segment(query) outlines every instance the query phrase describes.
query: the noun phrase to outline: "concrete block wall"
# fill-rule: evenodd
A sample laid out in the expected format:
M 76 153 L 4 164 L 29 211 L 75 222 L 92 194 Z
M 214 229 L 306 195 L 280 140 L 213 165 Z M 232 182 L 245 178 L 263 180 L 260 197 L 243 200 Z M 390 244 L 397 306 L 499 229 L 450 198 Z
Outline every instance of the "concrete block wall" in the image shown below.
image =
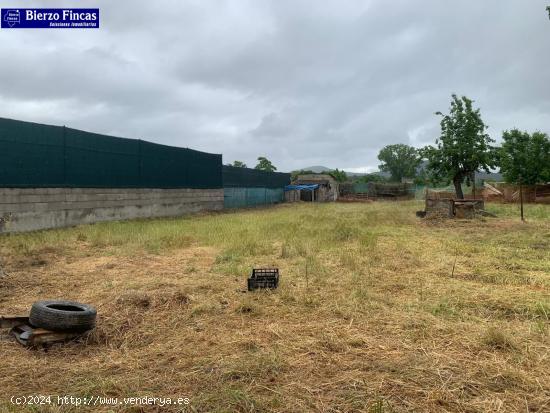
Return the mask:
M 127 189 L 115 188 L 0 188 L 0 233 L 17 232 L 63 227 L 96 222 L 140 218 L 177 216 L 195 212 L 224 209 L 224 189 L 163 189 L 131 188 Z
M 425 211 L 426 213 L 425 217 L 429 219 L 437 219 L 452 218 L 454 215 L 454 204 L 452 199 L 431 199 L 427 198 L 425 201 Z
M 439 219 L 450 218 L 469 219 L 475 217 L 476 211 L 484 209 L 484 200 L 465 200 L 443 199 L 428 199 L 425 200 L 425 218 Z

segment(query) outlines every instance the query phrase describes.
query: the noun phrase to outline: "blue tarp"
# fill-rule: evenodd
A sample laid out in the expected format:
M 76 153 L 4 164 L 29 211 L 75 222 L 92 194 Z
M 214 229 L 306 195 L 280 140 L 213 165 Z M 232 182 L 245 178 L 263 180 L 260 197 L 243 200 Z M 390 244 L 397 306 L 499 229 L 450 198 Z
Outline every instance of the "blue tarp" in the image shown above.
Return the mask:
M 319 184 L 313 184 L 309 185 L 289 185 L 285 186 L 284 190 L 286 191 L 297 190 L 307 190 L 312 191 L 319 188 Z

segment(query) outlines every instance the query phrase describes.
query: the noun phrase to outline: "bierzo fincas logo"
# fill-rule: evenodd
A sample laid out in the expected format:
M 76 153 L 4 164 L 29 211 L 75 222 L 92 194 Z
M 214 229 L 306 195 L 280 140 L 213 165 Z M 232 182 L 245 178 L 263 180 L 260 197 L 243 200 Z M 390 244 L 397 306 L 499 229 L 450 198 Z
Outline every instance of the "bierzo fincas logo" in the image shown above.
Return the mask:
M 1 9 L 1 27 L 6 29 L 27 28 L 99 28 L 99 9 L 82 9 L 80 8 L 62 9 L 21 8 L 17 9 Z
M 2 26 L 4 25 L 4 21 L 8 24 L 10 28 L 14 26 L 15 25 L 20 23 L 20 14 L 19 10 L 6 10 L 6 14 L 2 13 Z

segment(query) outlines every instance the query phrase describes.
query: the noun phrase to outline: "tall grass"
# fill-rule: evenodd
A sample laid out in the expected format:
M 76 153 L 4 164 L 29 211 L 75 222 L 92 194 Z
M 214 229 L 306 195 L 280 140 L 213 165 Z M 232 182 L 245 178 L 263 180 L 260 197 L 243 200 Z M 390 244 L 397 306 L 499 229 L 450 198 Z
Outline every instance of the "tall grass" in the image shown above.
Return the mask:
M 492 203 L 487 203 L 486 206 L 487 211 L 491 212 L 502 218 L 513 218 L 520 219 L 520 204 L 514 204 Z M 550 205 L 540 204 L 524 204 L 524 215 L 527 221 L 531 220 L 535 221 L 546 220 L 550 220 Z
M 26 308 L 39 297 L 69 297 L 97 305 L 100 316 L 96 332 L 86 345 L 78 343 L 32 355 L 0 339 L 4 363 L 0 367 L 0 411 L 3 396 L 25 389 L 27 394 L 79 394 L 171 396 L 186 393 L 192 397 L 192 411 L 351 411 L 497 411 L 544 410 L 549 402 L 550 386 L 547 380 L 550 270 L 550 206 L 527 206 L 527 224 L 520 221 L 514 205 L 487 205 L 499 218 L 431 222 L 416 218 L 415 211 L 424 207 L 421 201 L 354 204 L 301 204 L 175 218 L 114 222 L 0 237 L 1 264 L 10 276 L 0 278 L 0 309 L 7 313 Z M 245 281 L 251 267 L 274 266 L 281 270 L 281 284 L 276 291 L 245 292 Z M 41 380 L 28 380 L 28 371 L 33 371 Z

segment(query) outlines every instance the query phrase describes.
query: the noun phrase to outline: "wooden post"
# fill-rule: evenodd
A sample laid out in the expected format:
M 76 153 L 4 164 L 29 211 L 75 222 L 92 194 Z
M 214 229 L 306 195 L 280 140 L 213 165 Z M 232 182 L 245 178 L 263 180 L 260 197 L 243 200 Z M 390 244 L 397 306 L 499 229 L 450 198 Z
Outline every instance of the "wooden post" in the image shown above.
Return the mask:
M 520 181 L 519 189 L 520 195 L 520 209 L 521 219 L 524 223 L 524 212 L 523 199 L 522 182 Z

